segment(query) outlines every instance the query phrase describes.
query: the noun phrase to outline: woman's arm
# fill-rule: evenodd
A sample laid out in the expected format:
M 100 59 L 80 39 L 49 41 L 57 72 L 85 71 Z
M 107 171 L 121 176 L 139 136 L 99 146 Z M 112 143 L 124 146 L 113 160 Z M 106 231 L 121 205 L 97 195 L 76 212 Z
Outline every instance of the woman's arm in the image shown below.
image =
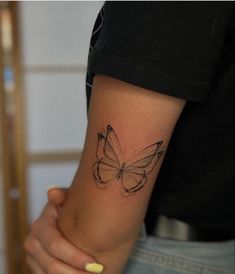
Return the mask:
M 150 196 L 160 168 L 172 132 L 185 104 L 185 100 L 165 95 L 138 87 L 116 79 L 101 75 L 95 75 L 93 89 L 88 118 L 88 126 L 84 149 L 80 165 L 71 187 L 61 215 L 59 219 L 59 226 L 64 235 L 78 247 L 95 256 L 105 267 L 104 274 L 120 274 L 128 258 L 139 231 L 140 226 L 144 219 Z

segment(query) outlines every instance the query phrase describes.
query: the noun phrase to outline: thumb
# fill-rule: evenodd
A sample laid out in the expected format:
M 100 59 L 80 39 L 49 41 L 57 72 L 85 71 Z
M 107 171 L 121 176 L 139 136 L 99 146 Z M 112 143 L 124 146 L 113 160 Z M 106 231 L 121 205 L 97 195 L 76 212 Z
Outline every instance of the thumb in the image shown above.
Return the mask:
M 49 189 L 47 195 L 48 195 L 48 199 L 53 205 L 58 206 L 62 206 L 66 198 L 67 194 L 67 190 L 68 189 L 64 188 L 53 187 Z

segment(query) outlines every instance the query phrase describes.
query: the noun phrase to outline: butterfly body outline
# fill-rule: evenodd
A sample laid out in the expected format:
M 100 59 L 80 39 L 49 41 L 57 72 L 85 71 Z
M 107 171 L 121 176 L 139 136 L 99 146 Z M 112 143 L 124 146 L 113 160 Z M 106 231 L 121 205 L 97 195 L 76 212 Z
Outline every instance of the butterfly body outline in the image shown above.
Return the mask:
M 97 160 L 93 165 L 93 175 L 97 184 L 100 186 L 105 186 L 110 183 L 114 181 L 121 181 L 121 184 L 124 191 L 129 194 L 135 192 L 139 190 L 146 184 L 147 180 L 147 176 L 154 168 L 164 152 L 164 151 L 159 149 L 164 141 L 160 141 L 153 144 L 140 151 L 137 155 L 132 156 L 132 160 L 126 161 L 122 160 L 121 147 L 117 136 L 114 130 L 111 125 L 108 125 L 106 130 L 104 129 L 98 133 L 98 138 L 96 156 Z

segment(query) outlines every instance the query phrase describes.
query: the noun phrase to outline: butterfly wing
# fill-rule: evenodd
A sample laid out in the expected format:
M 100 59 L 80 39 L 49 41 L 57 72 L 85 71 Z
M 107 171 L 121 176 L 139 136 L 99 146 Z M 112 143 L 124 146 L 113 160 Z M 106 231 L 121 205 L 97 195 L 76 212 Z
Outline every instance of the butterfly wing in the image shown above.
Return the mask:
M 147 147 L 141 151 L 133 158 L 131 162 L 127 163 L 126 170 L 126 171 L 130 171 L 138 173 L 142 173 L 144 169 L 146 175 L 150 173 L 153 169 L 163 154 L 164 152 L 161 148 L 163 141 L 159 141 L 159 142 L 153 144 Z
M 126 164 L 126 165 L 122 172 L 122 185 L 124 190 L 128 193 L 130 193 L 135 192 L 139 190 L 146 184 L 147 180 L 147 176 L 153 169 L 164 152 L 161 149 L 162 141 L 160 141 L 149 146 L 138 153 L 134 158 L 132 156 L 132 161 Z
M 111 125 L 108 125 L 107 127 L 107 131 L 104 146 L 104 155 L 109 159 L 120 163 L 121 151 L 120 144 L 116 134 L 114 130 Z
M 99 132 L 98 134 L 98 138 L 96 152 L 96 156 L 97 160 L 100 160 L 104 158 L 107 160 L 118 162 L 120 167 L 120 163 L 119 159 L 121 154 L 120 144 L 118 139 L 113 129 L 109 124 L 107 127 L 107 132 L 102 132 L 104 133 Z
M 104 154 L 105 137 L 102 133 L 101 133 L 99 131 L 98 136 L 96 151 L 96 156 L 97 160 L 100 160 L 105 157 Z
M 117 177 L 119 170 L 119 166 L 114 162 L 110 163 L 110 160 L 108 163 L 105 159 L 101 159 L 103 160 L 96 161 L 93 166 L 93 175 L 97 183 L 102 184 L 106 184 L 112 181 Z
M 99 132 L 98 135 L 96 154 L 97 161 L 94 163 L 93 168 L 93 175 L 97 183 L 102 184 L 106 184 L 116 179 L 119 173 L 120 167 L 119 154 L 120 156 L 120 145 L 117 137 L 113 129 L 109 124 L 107 127 L 107 132 L 103 131 L 103 133 Z
M 139 190 L 144 186 L 147 181 L 147 177 L 145 173 L 146 172 L 141 173 L 137 173 L 130 171 L 124 171 L 122 174 L 121 180 L 122 186 L 125 192 L 127 193 L 131 193 L 135 192 Z

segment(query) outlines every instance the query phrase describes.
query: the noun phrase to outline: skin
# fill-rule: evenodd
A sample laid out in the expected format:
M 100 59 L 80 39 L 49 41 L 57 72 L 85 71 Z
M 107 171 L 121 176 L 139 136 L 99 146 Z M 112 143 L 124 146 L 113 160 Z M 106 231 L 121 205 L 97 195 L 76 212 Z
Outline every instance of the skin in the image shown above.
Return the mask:
M 60 243 L 64 237 L 81 251 L 81 258 L 86 254 L 91 254 L 92 258 L 105 265 L 104 274 L 120 274 L 125 266 L 135 242 L 145 215 L 150 197 L 164 157 L 162 156 L 152 171 L 147 176 L 147 182 L 141 189 L 129 195 L 124 195 L 120 180 L 112 181 L 104 187 L 99 187 L 93 175 L 92 168 L 97 160 L 97 133 L 111 123 L 122 147 L 122 157 L 129 160 L 134 153 L 138 152 L 160 140 L 164 140 L 164 151 L 166 151 L 172 132 L 185 104 L 185 100 L 144 89 L 113 78 L 97 74 L 94 78 L 92 99 L 89 110 L 87 133 L 83 153 L 77 173 L 68 192 L 66 200 L 60 211 L 53 215 L 53 223 L 47 214 L 51 205 L 49 203 L 39 219 L 38 229 L 33 225 L 31 239 L 26 246 L 26 250 L 31 250 L 32 254 L 28 251 L 33 261 L 38 265 L 49 265 L 49 260 L 44 259 L 45 251 L 50 255 L 54 263 L 54 268 L 49 272 L 45 269 L 41 272 L 34 271 L 35 274 L 54 273 L 73 273 L 71 268 L 63 272 L 62 267 L 71 267 L 74 263 L 68 262 L 69 250 L 65 254 L 60 247 Z M 41 248 L 41 254 L 37 253 L 39 257 L 29 247 L 36 238 Z M 52 242 L 53 237 L 52 226 L 57 236 L 56 241 Z M 52 233 L 47 241 L 42 236 L 47 237 L 48 232 Z M 61 232 L 58 235 L 57 223 Z M 64 266 L 56 263 L 68 263 Z M 79 262 L 79 269 L 83 270 Z
M 67 190 L 63 190 L 58 188 L 54 188 L 48 191 L 48 196 L 49 202 L 45 207 L 41 215 L 33 224 L 30 232 L 25 241 L 24 246 L 27 253 L 27 261 L 32 273 L 37 274 L 55 273 L 66 274 L 78 274 L 85 273 L 85 264 L 91 262 L 98 262 L 95 258 L 76 247 L 76 246 L 64 238 L 60 231 L 58 229 L 57 224 L 59 213 L 67 195 Z
M 153 171 L 147 175 L 147 183 L 141 190 L 127 196 L 123 195 L 120 182 L 112 181 L 104 188 L 97 187 L 92 171 L 92 167 L 97 160 L 96 152 L 97 146 L 97 134 L 110 123 L 114 129 L 120 141 L 122 152 L 121 158 L 130 159 L 134 152 L 138 152 L 158 141 L 164 140 L 165 151 L 177 121 L 185 104 L 185 100 L 165 95 L 138 87 L 116 79 L 101 75 L 95 75 L 92 94 L 88 117 L 88 124 L 85 144 L 79 168 L 76 174 L 59 218 L 58 224 L 65 237 L 83 250 L 95 256 L 105 267 L 104 274 L 120 274 L 124 268 L 135 242 L 144 219 L 150 197 L 164 157 L 160 159 Z

